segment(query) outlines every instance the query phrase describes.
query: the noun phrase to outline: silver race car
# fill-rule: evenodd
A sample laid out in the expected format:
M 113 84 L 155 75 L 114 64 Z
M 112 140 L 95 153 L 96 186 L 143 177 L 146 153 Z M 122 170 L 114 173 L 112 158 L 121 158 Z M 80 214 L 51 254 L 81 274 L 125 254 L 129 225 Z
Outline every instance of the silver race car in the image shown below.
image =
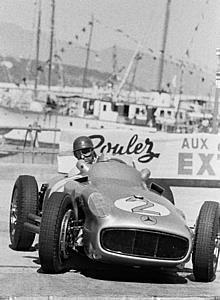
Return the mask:
M 39 256 L 42 270 L 47 273 L 58 273 L 68 270 L 70 263 L 76 261 L 80 255 L 84 255 L 93 260 L 113 264 L 122 264 L 128 266 L 174 268 L 182 266 L 192 258 L 193 274 L 196 281 L 208 282 L 214 280 L 218 263 L 220 241 L 219 202 L 207 201 L 202 205 L 194 228 L 188 227 L 183 212 L 176 208 L 171 190 L 166 186 L 162 186 L 148 178 L 149 174 L 146 170 L 140 171 L 118 159 L 108 159 L 89 166 L 82 161 L 78 161 L 79 174 L 74 176 L 61 175 L 42 185 L 39 192 L 37 182 L 33 176 L 25 175 L 19 176 L 15 183 L 12 195 L 10 214 L 10 231 L 11 247 L 15 250 L 25 251 L 31 247 L 35 238 L 35 234 L 39 233 Z

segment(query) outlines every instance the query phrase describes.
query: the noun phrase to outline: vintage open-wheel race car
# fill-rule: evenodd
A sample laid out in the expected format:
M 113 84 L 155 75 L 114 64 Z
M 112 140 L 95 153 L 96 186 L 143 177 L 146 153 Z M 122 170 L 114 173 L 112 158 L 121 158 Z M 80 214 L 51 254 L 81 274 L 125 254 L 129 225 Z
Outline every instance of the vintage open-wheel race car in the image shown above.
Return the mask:
M 201 207 L 194 228 L 188 227 L 184 214 L 175 205 L 171 189 L 167 186 L 162 186 L 155 181 L 150 179 L 145 171 L 140 171 L 118 159 L 107 159 L 88 166 L 82 161 L 78 161 L 79 174 L 74 176 L 63 174 L 53 178 L 41 186 L 40 192 L 35 177 L 28 175 L 20 175 L 15 182 L 11 199 L 10 216 L 10 234 L 11 246 L 14 250 L 27 251 L 32 245 L 35 239 L 35 235 L 39 234 L 38 246 L 41 269 L 47 273 L 59 273 L 69 269 L 69 261 L 74 262 L 79 255 L 84 255 L 93 260 L 113 264 L 121 264 L 127 266 L 172 268 L 183 266 L 192 258 L 193 273 L 195 280 L 207 282 L 214 280 L 218 263 L 220 243 L 220 217 L 219 202 L 205 201 Z

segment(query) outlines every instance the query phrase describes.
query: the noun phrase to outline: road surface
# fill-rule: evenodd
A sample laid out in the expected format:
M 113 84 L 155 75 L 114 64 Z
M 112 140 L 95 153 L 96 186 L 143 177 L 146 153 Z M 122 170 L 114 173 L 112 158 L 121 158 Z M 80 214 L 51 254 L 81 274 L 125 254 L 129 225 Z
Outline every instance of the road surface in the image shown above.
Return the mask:
M 52 299 L 59 299 L 63 297 L 82 299 L 113 299 L 138 299 L 142 298 L 147 299 L 160 299 L 164 297 L 168 299 L 191 297 L 192 298 L 199 297 L 203 298 L 208 297 L 220 296 L 220 266 L 218 266 L 217 278 L 212 283 L 202 283 L 194 282 L 192 274 L 191 263 L 188 264 L 186 269 L 182 272 L 175 273 L 147 271 L 140 271 L 139 269 L 115 268 L 108 266 L 94 264 L 87 260 L 81 261 L 78 270 L 72 270 L 67 273 L 55 275 L 50 275 L 41 273 L 38 257 L 37 244 L 37 237 L 32 251 L 26 252 L 19 252 L 13 251 L 10 247 L 8 229 L 10 198 L 14 182 L 19 174 L 29 174 L 34 175 L 40 184 L 45 181 L 54 174 L 56 168 L 45 165 L 5 164 L 0 164 L 1 171 L 0 176 L 0 277 L 0 299 L 11 299 L 11 297 L 31 298 Z M 204 200 L 220 201 L 220 192 L 216 189 L 197 189 L 173 188 L 174 195 L 176 199 L 176 205 L 185 212 L 189 224 L 193 225 L 201 205 Z

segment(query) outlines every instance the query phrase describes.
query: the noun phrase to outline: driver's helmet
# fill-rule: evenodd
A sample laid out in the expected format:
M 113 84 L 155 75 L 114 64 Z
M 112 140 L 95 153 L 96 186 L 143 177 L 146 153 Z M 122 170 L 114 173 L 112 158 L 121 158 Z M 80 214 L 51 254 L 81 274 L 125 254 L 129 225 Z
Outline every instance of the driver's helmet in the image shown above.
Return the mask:
M 81 136 L 77 138 L 76 138 L 73 143 L 73 153 L 75 157 L 79 160 L 79 159 L 83 159 L 86 163 L 93 163 L 96 157 L 96 152 L 95 154 L 94 147 L 92 141 L 89 137 L 85 136 Z

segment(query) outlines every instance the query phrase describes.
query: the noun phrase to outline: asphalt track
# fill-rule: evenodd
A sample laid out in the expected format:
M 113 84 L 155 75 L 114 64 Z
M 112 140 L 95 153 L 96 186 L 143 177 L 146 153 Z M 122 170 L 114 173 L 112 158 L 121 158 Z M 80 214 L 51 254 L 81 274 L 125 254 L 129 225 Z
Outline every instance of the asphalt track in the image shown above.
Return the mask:
M 11 194 L 14 182 L 19 174 L 29 174 L 34 175 L 40 184 L 45 181 L 54 174 L 56 168 L 44 165 L 7 164 L 3 162 L 0 166 L 0 267 L 0 299 L 59 299 L 64 297 L 78 299 L 159 299 L 163 298 L 170 299 L 188 298 L 195 299 L 199 298 L 216 299 L 220 296 L 220 263 L 219 265 L 216 279 L 210 283 L 199 283 L 194 281 L 192 274 L 191 263 L 188 264 L 183 272 L 172 272 L 149 270 L 142 271 L 138 269 L 118 268 L 110 266 L 95 264 L 88 260 L 84 259 L 80 259 L 78 268 L 67 273 L 55 275 L 50 275 L 41 273 L 38 257 L 37 244 L 37 238 L 31 251 L 27 252 L 18 252 L 11 250 L 8 232 L 9 209 Z M 220 201 L 220 194 L 218 189 L 214 189 L 198 188 L 200 189 L 173 188 L 174 195 L 176 199 L 176 205 L 185 212 L 189 225 L 193 225 L 200 207 L 204 200 Z

